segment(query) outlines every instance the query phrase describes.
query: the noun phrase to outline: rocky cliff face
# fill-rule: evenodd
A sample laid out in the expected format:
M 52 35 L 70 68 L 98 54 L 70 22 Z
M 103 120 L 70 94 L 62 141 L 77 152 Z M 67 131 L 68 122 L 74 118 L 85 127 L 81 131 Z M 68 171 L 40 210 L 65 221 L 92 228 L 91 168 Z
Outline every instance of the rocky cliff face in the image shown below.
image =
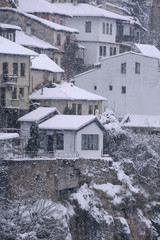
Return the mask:
M 18 240 L 23 239 L 28 240 L 45 239 L 86 240 L 160 240 L 160 161 L 159 156 L 160 152 L 158 135 L 136 134 L 122 131 L 117 133 L 110 131 L 110 137 L 106 139 L 106 144 L 109 154 L 113 158 L 107 157 L 102 159 L 68 160 L 71 161 L 70 166 L 74 167 L 80 174 L 80 183 L 77 187 L 70 189 L 62 190 L 56 201 L 43 197 L 43 199 L 36 194 L 36 200 L 33 196 L 29 199 L 17 200 L 11 202 L 7 209 L 1 205 L 0 222 L 0 239 L 12 239 Z M 59 167 L 56 160 L 56 166 L 60 169 L 64 165 L 61 160 Z

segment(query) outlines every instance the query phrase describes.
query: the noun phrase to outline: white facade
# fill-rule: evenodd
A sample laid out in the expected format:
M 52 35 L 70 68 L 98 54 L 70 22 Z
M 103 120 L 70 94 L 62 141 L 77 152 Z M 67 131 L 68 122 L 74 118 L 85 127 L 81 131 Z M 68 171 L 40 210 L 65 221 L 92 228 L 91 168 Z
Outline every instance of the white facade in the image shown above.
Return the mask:
M 156 115 L 160 115 L 160 99 L 159 95 L 160 89 L 160 76 L 159 59 L 142 55 L 137 53 L 129 52 L 101 60 L 101 67 L 97 69 L 75 76 L 75 85 L 93 93 L 95 93 L 108 98 L 108 107 L 111 107 L 115 112 L 117 116 L 123 116 L 128 113 L 133 114 Z M 126 64 L 126 73 L 121 73 L 122 64 Z M 135 72 L 136 64 L 139 69 L 137 73 Z
M 77 132 L 76 141 L 76 148 L 78 155 L 78 156 L 83 157 L 89 157 L 87 158 L 94 157 L 101 157 L 103 153 L 103 132 L 98 125 L 94 122 Z M 82 134 L 89 134 L 87 135 L 97 134 L 98 136 L 98 149 L 96 150 L 83 150 L 82 147 Z
M 66 25 L 71 26 L 79 30 L 79 34 L 75 37 L 78 43 L 83 45 L 86 49 L 85 58 L 85 64 L 93 64 L 97 62 L 100 58 L 104 58 L 105 57 L 110 56 L 111 48 L 113 48 L 113 54 L 112 55 L 119 53 L 119 46 L 120 45 L 115 42 L 116 36 L 116 19 L 112 19 L 100 17 L 89 17 L 85 16 L 83 17 L 79 17 L 67 18 L 66 21 Z M 86 32 L 86 26 L 87 22 L 91 22 L 91 28 L 90 32 Z M 102 54 L 100 54 L 100 46 L 102 46 Z M 116 49 L 115 51 L 114 49 L 115 47 Z
M 58 115 L 53 117 L 39 125 L 40 132 L 42 136 L 42 141 L 41 148 L 48 152 L 54 153 L 54 156 L 65 157 L 81 157 L 90 158 L 101 157 L 103 153 L 103 131 L 105 130 L 102 124 L 98 120 L 95 116 L 92 115 L 84 116 L 62 115 Z

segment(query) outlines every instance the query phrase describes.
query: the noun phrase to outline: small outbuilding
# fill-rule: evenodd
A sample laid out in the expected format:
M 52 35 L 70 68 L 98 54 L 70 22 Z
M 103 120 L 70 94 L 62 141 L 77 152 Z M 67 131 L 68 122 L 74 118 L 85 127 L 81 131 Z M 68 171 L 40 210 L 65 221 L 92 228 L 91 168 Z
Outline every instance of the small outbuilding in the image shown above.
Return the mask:
M 40 132 L 41 138 L 41 144 L 40 142 L 41 147 L 44 151 L 54 153 L 54 156 L 65 157 L 86 157 L 90 158 L 95 157 L 101 157 L 103 152 L 103 132 L 105 129 L 99 121 L 96 116 L 92 115 L 83 115 L 79 116 L 75 115 L 57 115 L 40 124 L 39 125 Z
M 8 156 L 12 157 L 13 153 L 14 146 L 17 146 L 17 141 L 19 138 L 19 134 L 17 133 L 5 133 L 1 132 L 0 135 L 0 159 L 3 159 L 8 157 Z
M 50 118 L 57 114 L 59 114 L 59 112 L 56 108 L 50 107 L 40 107 L 35 110 L 34 110 L 18 119 L 18 122 L 20 122 L 20 134 L 21 138 L 26 138 L 27 140 L 30 136 L 30 129 L 31 125 L 35 123 L 38 124 L 43 123 L 41 122 L 45 121 Z
M 155 133 L 159 133 L 160 131 L 160 116 L 152 115 L 138 115 L 128 114 L 126 115 L 125 115 L 121 122 L 121 124 L 122 128 L 126 128 L 131 129 L 136 132 L 140 132 L 138 131 L 144 132 Z

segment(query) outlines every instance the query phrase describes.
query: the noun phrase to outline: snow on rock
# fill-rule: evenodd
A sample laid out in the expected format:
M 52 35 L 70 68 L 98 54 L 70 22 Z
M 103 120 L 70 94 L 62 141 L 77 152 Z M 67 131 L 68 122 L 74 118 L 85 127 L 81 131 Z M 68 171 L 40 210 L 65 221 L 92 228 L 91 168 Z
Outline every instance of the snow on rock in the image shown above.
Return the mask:
M 114 219 L 118 219 L 122 225 L 123 226 L 123 230 L 126 234 L 130 234 L 130 229 L 128 224 L 125 218 L 121 217 L 117 217 Z
M 106 184 L 97 185 L 95 183 L 93 187 L 98 190 L 100 190 L 104 192 L 112 198 L 113 198 L 118 194 L 120 194 L 121 190 L 121 186 L 119 185 L 114 185 L 110 183 L 108 183 Z
M 122 185 L 126 185 L 130 191 L 132 193 L 136 194 L 140 192 L 140 189 L 136 188 L 132 185 L 131 178 L 131 177 L 125 174 L 123 168 L 122 169 L 121 164 L 120 162 L 116 163 L 118 162 L 114 162 L 113 165 L 117 171 L 118 180 L 124 184 Z
M 140 218 L 142 222 L 144 222 L 147 227 L 150 228 L 151 228 L 152 224 L 152 222 L 144 216 L 143 212 L 141 211 L 143 210 L 137 209 L 139 218 Z
M 86 185 L 88 184 L 84 184 L 77 192 L 78 193 L 73 193 L 70 198 L 72 199 L 70 200 L 77 200 L 78 204 L 80 205 L 81 209 L 88 211 L 97 222 L 100 222 L 105 221 L 109 226 L 112 222 L 113 224 L 113 217 L 106 212 L 103 208 L 101 208 L 99 199 L 95 196 L 94 192 Z

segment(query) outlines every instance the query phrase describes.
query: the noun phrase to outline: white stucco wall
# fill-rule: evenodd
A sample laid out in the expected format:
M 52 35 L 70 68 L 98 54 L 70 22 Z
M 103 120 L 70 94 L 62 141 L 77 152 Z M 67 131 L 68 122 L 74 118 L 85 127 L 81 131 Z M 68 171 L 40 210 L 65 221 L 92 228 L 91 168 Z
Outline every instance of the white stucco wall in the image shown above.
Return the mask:
M 108 99 L 108 106 L 112 108 L 115 112 L 117 116 L 122 116 L 127 113 L 136 114 L 156 115 L 160 115 L 160 107 L 159 109 L 160 101 L 159 93 L 160 85 L 160 72 L 158 72 L 158 59 L 150 58 L 139 54 L 135 54 L 127 53 L 112 57 L 105 60 L 101 61 L 101 69 L 91 71 L 85 74 L 85 73 L 75 77 L 75 85 L 89 91 L 100 95 Z M 141 64 L 140 74 L 135 74 L 135 61 Z M 126 74 L 121 74 L 121 64 L 125 62 L 127 65 Z M 126 94 L 122 94 L 121 91 L 122 86 L 126 86 Z M 110 85 L 114 88 L 111 92 L 109 89 Z M 97 86 L 97 90 L 94 90 L 94 86 Z
M 102 131 L 94 121 L 93 123 L 89 125 L 77 132 L 76 139 L 76 151 L 79 155 L 81 157 L 100 157 L 102 156 L 103 144 L 103 133 Z M 82 150 L 81 147 L 81 138 L 82 134 L 98 134 L 99 136 L 99 143 L 98 141 L 99 145 L 98 150 Z
M 76 39 L 79 41 L 94 41 L 111 42 L 115 43 L 116 27 L 116 20 L 112 19 L 105 18 L 99 17 L 87 17 L 83 16 L 85 17 L 79 17 L 67 18 L 66 21 L 66 26 L 68 26 L 79 30 L 79 34 L 76 35 Z M 102 25 L 103 21 L 105 23 L 112 24 L 112 35 L 108 34 L 103 34 L 102 29 Z M 91 33 L 86 33 L 85 30 L 85 22 L 88 22 L 86 21 L 91 21 Z
M 118 44 L 115 44 L 116 32 L 116 20 L 112 19 L 105 18 L 99 17 L 87 17 L 83 16 L 85 17 L 75 17 L 66 19 L 66 25 L 70 27 L 75 28 L 79 30 L 79 34 L 76 35 L 76 39 L 79 44 L 83 45 L 86 49 L 84 62 L 86 63 L 84 64 L 93 64 L 99 61 L 99 45 L 106 46 L 107 57 L 108 56 L 110 55 L 110 46 L 116 47 L 117 49 L 117 53 L 119 52 L 119 48 Z M 88 22 L 86 21 L 91 21 L 91 32 L 86 34 L 85 29 L 85 22 Z M 107 35 L 106 32 L 106 24 L 110 25 L 109 26 L 109 32 Z M 103 33 L 103 22 L 105 25 L 105 33 Z M 110 27 L 111 23 L 112 25 L 112 34 L 110 34 Z

